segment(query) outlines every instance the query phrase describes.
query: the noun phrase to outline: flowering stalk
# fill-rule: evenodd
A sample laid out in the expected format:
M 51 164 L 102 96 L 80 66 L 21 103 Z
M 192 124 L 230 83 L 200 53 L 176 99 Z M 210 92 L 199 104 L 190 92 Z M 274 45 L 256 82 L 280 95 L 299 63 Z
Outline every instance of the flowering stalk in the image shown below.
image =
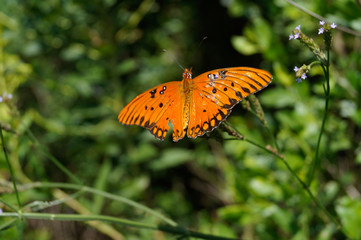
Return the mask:
M 300 28 L 301 26 L 299 25 L 294 29 L 292 33 L 289 37 L 289 40 L 293 39 L 297 39 L 299 40 L 312 51 L 321 62 L 321 63 L 326 64 L 327 61 L 324 53 L 320 48 L 314 41 L 314 40 L 303 33 L 302 32 Z
M 319 60 L 319 62 L 314 62 L 308 65 L 304 65 L 298 69 L 297 65 L 294 69 L 296 73 L 296 81 L 299 83 L 307 78 L 307 74 L 312 66 L 316 63 L 320 64 L 324 72 L 325 76 L 324 88 L 325 96 L 325 104 L 324 113 L 320 130 L 317 142 L 315 157 L 310 170 L 308 174 L 308 180 L 307 185 L 309 186 L 312 181 L 316 166 L 320 165 L 319 155 L 319 151 L 321 140 L 323 134 L 328 112 L 328 105 L 330 93 L 329 76 L 330 55 L 331 43 L 331 30 L 337 27 L 335 23 L 330 24 L 324 21 L 319 21 L 321 26 L 318 30 L 318 35 L 323 34 L 325 45 L 326 55 L 314 41 L 313 39 L 309 37 L 302 33 L 300 25 L 295 28 L 292 33 L 289 37 L 289 40 L 293 39 L 297 39 L 299 40 L 312 51 Z
M 2 102 L 6 102 L 11 100 L 13 96 L 12 95 L 10 92 L 9 94 L 5 92 L 4 91 L 2 95 L 0 95 L 0 103 Z

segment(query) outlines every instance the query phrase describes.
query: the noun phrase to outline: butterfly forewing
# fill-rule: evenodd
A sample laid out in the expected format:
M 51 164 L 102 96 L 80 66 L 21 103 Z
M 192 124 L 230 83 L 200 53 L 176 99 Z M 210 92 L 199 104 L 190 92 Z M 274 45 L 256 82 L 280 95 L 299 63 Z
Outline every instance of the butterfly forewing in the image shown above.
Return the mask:
M 219 69 L 207 72 L 193 79 L 194 89 L 192 99 L 193 107 L 191 110 L 187 134 L 190 137 L 194 138 L 212 130 L 220 124 L 230 113 L 232 108 L 240 101 L 247 96 L 260 90 L 267 86 L 272 81 L 272 75 L 266 71 L 247 67 L 239 67 L 235 68 L 231 68 Z

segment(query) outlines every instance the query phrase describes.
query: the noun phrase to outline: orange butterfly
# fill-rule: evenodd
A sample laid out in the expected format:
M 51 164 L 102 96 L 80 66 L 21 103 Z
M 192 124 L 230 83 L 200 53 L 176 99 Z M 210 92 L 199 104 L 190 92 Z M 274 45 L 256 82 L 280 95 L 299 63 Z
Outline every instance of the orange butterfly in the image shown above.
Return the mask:
M 119 121 L 123 124 L 132 125 L 138 125 L 148 129 L 157 139 L 164 140 L 169 128 L 168 123 L 171 122 L 173 126 L 173 141 L 177 141 L 183 138 L 186 133 L 188 137 L 195 138 L 213 130 L 224 120 L 228 117 L 233 107 L 244 98 L 266 87 L 272 80 L 272 76 L 268 71 L 247 67 L 235 67 L 231 68 L 218 69 L 204 73 L 193 79 L 191 69 L 185 69 L 183 75 L 183 80 L 170 82 L 159 85 L 139 95 L 130 102 L 120 113 L 118 117 Z

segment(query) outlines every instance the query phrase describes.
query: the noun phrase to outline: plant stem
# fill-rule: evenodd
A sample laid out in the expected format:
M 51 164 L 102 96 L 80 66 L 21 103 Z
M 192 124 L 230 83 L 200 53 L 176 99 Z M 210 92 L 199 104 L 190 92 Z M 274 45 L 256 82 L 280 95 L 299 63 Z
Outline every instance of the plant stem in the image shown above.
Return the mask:
M 15 176 L 13 171 L 12 166 L 8 158 L 7 152 L 3 135 L 2 128 L 1 126 L 0 128 L 0 133 L 2 145 L 5 158 L 9 169 L 13 185 L 17 201 L 19 209 L 21 209 L 21 205 L 19 195 L 17 188 L 17 186 L 15 180 Z
M 191 237 L 204 239 L 215 240 L 236 240 L 233 238 L 219 237 L 206 234 L 204 234 L 192 231 L 189 230 L 184 228 L 178 227 L 160 226 L 158 226 L 158 229 L 162 231 L 180 235 L 184 238 L 177 238 L 180 239 L 189 239 L 185 237 Z
M 52 155 L 43 147 L 42 146 L 36 138 L 30 129 L 28 129 L 30 128 L 26 129 L 26 132 L 31 141 L 32 141 L 39 150 L 41 154 L 42 154 L 47 158 L 51 160 L 55 166 L 56 166 L 64 173 L 73 181 L 78 184 L 83 184 L 81 180 L 73 174 L 62 164 L 61 164 L 59 160 L 58 160 Z
M 168 224 L 172 226 L 177 226 L 178 224 L 172 220 L 149 208 L 136 202 L 120 196 L 112 194 L 99 190 L 89 187 L 75 184 L 63 183 L 58 183 L 38 182 L 33 182 L 35 183 L 31 183 L 23 185 L 23 189 L 36 188 L 34 187 L 47 188 L 54 188 L 71 189 L 95 194 L 117 201 L 122 202 L 129 205 L 139 209 L 149 214 L 159 218 L 166 222 Z
M 305 182 L 302 181 L 288 163 L 283 155 L 282 155 L 277 151 L 271 150 L 267 147 L 264 147 L 259 144 L 247 139 L 236 130 L 229 125 L 228 123 L 224 122 L 223 123 L 224 127 L 225 125 L 225 130 L 231 135 L 236 137 L 236 138 L 240 140 L 244 140 L 266 151 L 271 153 L 281 160 L 294 177 L 296 178 L 299 183 L 305 190 L 315 204 L 329 217 L 331 221 L 332 221 L 336 224 L 339 229 L 342 229 L 340 222 L 333 216 L 317 198 L 313 195 L 308 186 Z
M 325 102 L 323 118 L 322 120 L 321 127 L 319 134 L 316 148 L 315 159 L 312 164 L 311 169 L 308 175 L 307 179 L 307 186 L 311 186 L 310 185 L 313 179 L 316 167 L 320 165 L 319 153 L 321 140 L 324 130 L 325 124 L 327 119 L 328 111 L 329 96 L 330 92 L 329 77 L 329 57 L 330 52 L 328 48 L 327 51 L 327 59 L 326 66 L 322 65 L 322 62 L 321 65 L 324 72 L 326 81 L 326 85 L 324 89 L 325 93 Z
M 101 221 L 105 221 L 118 223 L 129 226 L 139 228 L 151 229 L 156 230 L 158 226 L 155 226 L 143 223 L 133 221 L 125 219 L 110 216 L 98 215 L 89 215 L 69 214 L 65 214 L 43 213 L 31 213 L 25 212 L 20 214 L 15 212 L 4 212 L 0 214 L 2 216 L 3 216 L 23 218 L 32 219 L 53 220 L 64 221 L 94 221 L 96 220 Z
M 15 212 L 6 212 L 4 213 L 0 213 L 0 216 L 15 217 L 20 218 L 33 219 L 64 221 L 104 221 L 111 222 L 124 225 L 131 227 L 137 228 L 154 230 L 158 230 L 169 233 L 179 235 L 182 237 L 191 237 L 204 239 L 215 240 L 237 240 L 234 238 L 219 237 L 200 233 L 188 230 L 188 229 L 177 226 L 171 227 L 173 226 L 152 225 L 145 223 L 138 222 L 126 219 L 109 216 L 99 215 L 89 215 L 67 214 L 61 214 L 39 213 L 29 213 L 25 212 L 20 214 Z
M 312 16 L 320 20 L 328 21 L 327 19 L 299 5 L 293 1 L 291 0 L 286 0 L 288 3 L 294 6 L 300 10 L 311 16 Z M 349 28 L 342 26 L 337 26 L 338 29 L 346 33 L 348 33 L 358 37 L 361 37 L 361 33 L 357 31 L 355 31 Z M 356 2 L 358 2 L 357 0 Z
M 224 121 L 221 126 L 228 134 L 235 137 L 239 140 L 242 140 L 251 143 L 251 144 L 256 146 L 280 158 L 284 159 L 284 156 L 278 152 L 278 150 L 273 148 L 269 146 L 264 147 L 261 145 L 251 140 L 246 138 L 242 135 L 229 124 L 228 122 Z

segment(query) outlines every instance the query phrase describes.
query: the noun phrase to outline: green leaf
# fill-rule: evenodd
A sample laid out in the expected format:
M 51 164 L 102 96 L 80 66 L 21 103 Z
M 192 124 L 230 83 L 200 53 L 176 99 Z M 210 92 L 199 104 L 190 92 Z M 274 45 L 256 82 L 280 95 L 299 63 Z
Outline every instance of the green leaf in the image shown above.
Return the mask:
M 83 44 L 75 43 L 69 46 L 69 47 L 62 51 L 61 55 L 63 59 L 70 61 L 76 60 L 80 58 L 80 57 L 84 55 L 85 51 L 86 50 L 84 45 Z
M 252 43 L 246 38 L 242 36 L 234 36 L 231 38 L 231 42 L 234 48 L 240 53 L 244 55 L 252 55 L 258 53 L 259 51 L 256 44 Z
M 150 159 L 151 158 L 155 157 L 157 155 L 157 151 L 154 146 L 151 145 L 147 143 L 142 143 L 144 144 L 140 144 L 138 147 L 131 149 L 131 151 L 129 153 L 129 157 L 132 163 L 139 163 Z
M 338 215 L 341 220 L 343 226 L 349 237 L 355 239 L 360 239 L 361 237 L 361 199 L 351 199 L 347 197 L 342 197 L 338 202 L 337 206 L 336 207 L 336 211 Z
M 193 159 L 193 152 L 185 149 L 178 148 L 174 148 L 172 149 L 168 149 L 163 151 L 161 156 L 159 159 L 155 160 L 150 163 L 150 167 L 154 170 L 159 170 L 166 169 L 177 166 Z
M 261 178 L 257 177 L 259 178 L 254 178 L 250 181 L 249 186 L 252 191 L 256 194 L 263 197 L 268 197 L 272 199 L 279 200 L 283 197 L 282 194 L 282 190 L 275 184 L 270 181 L 271 180 Z
M 262 105 L 275 107 L 280 108 L 286 107 L 289 106 L 289 107 L 294 106 L 297 100 L 292 92 L 286 89 L 281 88 L 277 88 L 269 91 L 266 91 L 262 92 L 261 99 Z

